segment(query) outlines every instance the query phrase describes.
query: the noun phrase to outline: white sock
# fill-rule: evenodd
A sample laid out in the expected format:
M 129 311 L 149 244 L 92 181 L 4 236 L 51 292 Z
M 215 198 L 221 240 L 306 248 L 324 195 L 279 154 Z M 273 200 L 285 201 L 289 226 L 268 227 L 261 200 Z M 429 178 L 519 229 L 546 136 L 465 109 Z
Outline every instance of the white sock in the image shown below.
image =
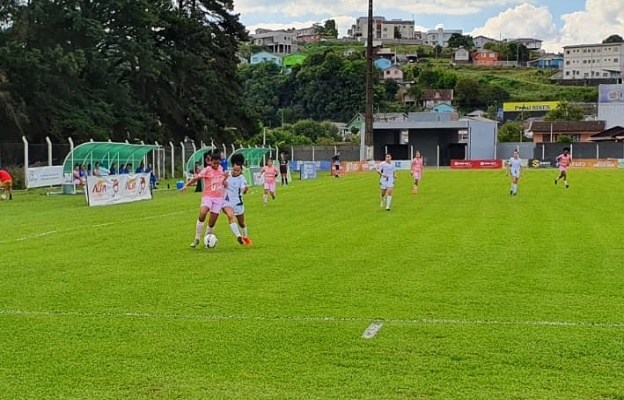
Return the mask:
M 564 183 L 567 187 L 568 183 L 567 180 L 564 180 Z
M 264 204 L 267 204 L 268 200 L 268 195 L 266 194 L 264 194 L 263 197 Z
M 206 231 L 207 236 L 209 234 L 213 234 L 214 228 L 215 227 L 211 227 L 209 226 Z
M 514 183 L 512 186 L 513 188 L 513 193 L 516 193 L 517 191 L 517 184 Z
M 247 226 L 243 227 L 242 228 L 242 232 L 244 237 L 248 237 L 248 233 Z
M 234 222 L 230 224 L 230 227 L 232 231 L 235 235 L 237 237 L 241 236 L 238 226 L 236 222 Z
M 198 240 L 202 237 L 201 236 L 203 230 L 204 222 L 202 222 L 198 220 L 196 224 L 196 234 L 195 239 Z
M 387 196 L 386 201 L 386 208 L 389 209 L 392 201 L 392 196 Z

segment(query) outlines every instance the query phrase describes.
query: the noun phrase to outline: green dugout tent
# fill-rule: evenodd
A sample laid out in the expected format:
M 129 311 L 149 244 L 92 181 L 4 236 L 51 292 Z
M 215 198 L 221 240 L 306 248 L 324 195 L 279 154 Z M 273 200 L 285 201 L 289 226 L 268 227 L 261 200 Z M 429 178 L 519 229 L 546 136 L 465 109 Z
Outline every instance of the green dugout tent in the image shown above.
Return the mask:
M 204 168 L 204 158 L 205 154 L 214 151 L 217 147 L 209 146 L 210 147 L 205 147 L 198 150 L 193 153 L 187 160 L 184 173 L 189 179 L 195 172 L 195 164 L 199 162 L 202 168 Z
M 71 174 L 75 164 L 91 164 L 93 168 L 97 161 L 103 167 L 110 168 L 111 164 L 116 163 L 118 170 L 121 165 L 130 163 L 134 167 L 138 166 L 148 153 L 157 148 L 157 145 L 148 145 L 108 142 L 87 142 L 76 147 L 66 156 L 63 166 L 63 174 Z
M 228 161 L 231 165 L 231 159 L 232 155 L 237 154 L 242 154 L 244 157 L 246 166 L 251 167 L 259 167 L 264 164 L 262 162 L 267 154 L 274 153 L 276 149 L 270 148 L 241 148 L 233 152 L 228 159 Z
M 250 185 L 260 185 L 259 180 L 256 178 L 259 174 L 264 163 L 266 156 L 276 158 L 277 154 L 277 148 L 271 148 L 264 147 L 260 148 L 241 148 L 234 151 L 228 159 L 228 163 L 231 164 L 231 157 L 235 154 L 242 154 L 245 159 L 246 168 L 244 169 L 243 174 Z M 290 169 L 288 169 L 288 178 L 289 182 L 293 182 L 290 175 Z M 279 170 L 279 165 L 275 165 Z

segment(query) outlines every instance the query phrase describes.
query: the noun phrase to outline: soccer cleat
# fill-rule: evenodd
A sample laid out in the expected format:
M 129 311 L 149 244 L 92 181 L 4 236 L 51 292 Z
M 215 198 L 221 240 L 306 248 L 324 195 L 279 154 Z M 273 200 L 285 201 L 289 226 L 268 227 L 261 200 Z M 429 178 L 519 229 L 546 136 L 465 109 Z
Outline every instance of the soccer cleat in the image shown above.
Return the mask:
M 386 211 L 390 211 L 390 208 L 386 208 Z
M 556 184 L 557 186 L 558 181 L 556 178 L 554 181 L 555 186 Z
M 247 237 L 243 237 L 243 241 L 247 246 L 251 246 L 252 245 L 252 241 Z
M 238 243 L 242 245 L 244 244 L 244 240 L 243 240 L 242 236 L 238 236 L 237 239 Z
M 568 183 L 567 185 L 566 183 L 565 188 L 568 189 L 569 187 Z
M 415 189 L 413 189 L 412 192 L 413 194 L 417 194 L 417 190 Z
M 510 189 L 510 196 L 514 194 L 512 189 L 511 191 Z
M 200 241 L 199 239 L 195 239 L 191 244 L 190 246 L 191 248 L 195 248 L 199 245 Z

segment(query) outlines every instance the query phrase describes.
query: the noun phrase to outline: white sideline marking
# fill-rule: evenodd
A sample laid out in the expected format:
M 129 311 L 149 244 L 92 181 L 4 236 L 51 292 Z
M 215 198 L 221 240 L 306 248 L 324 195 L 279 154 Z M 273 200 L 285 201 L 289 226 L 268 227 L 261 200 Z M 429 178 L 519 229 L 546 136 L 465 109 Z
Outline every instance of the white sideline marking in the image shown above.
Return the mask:
M 382 328 L 383 324 L 381 323 L 371 323 L 366 330 L 362 333 L 362 338 L 367 339 L 371 339 L 376 336 L 380 329 Z
M 109 222 L 88 226 L 81 226 L 71 227 L 64 229 L 37 233 L 24 236 L 16 239 L 10 240 L 6 240 L 0 241 L 0 244 L 5 244 L 24 241 L 29 239 L 33 239 L 58 233 L 64 233 L 77 230 L 90 229 L 94 227 L 101 227 L 120 224 L 122 222 Z M 141 218 L 133 220 L 135 221 L 140 221 L 166 217 L 181 214 L 191 210 L 186 210 L 184 211 L 178 211 L 160 215 L 154 215 L 148 216 Z
M 291 322 L 368 322 L 371 318 L 331 317 L 298 317 L 294 316 L 286 317 L 247 316 L 243 315 L 204 315 L 134 312 L 84 312 L 62 311 L 35 311 L 13 310 L 0 310 L 0 316 L 65 317 L 96 318 L 106 317 L 111 318 L 130 318 L 176 320 L 210 321 L 229 320 L 259 321 L 278 322 L 282 321 Z M 464 325 L 487 326 L 525 326 L 548 327 L 593 328 L 624 329 L 624 323 L 607 323 L 552 321 L 516 321 L 482 320 L 438 319 L 377 319 L 377 324 L 416 325 Z

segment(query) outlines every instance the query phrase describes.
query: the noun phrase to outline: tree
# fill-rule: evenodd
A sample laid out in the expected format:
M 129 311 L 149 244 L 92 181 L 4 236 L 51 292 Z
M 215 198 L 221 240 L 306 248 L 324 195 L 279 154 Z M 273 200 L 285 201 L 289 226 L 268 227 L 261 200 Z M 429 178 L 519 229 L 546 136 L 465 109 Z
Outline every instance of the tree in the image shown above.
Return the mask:
M 385 100 L 391 102 L 395 101 L 397 99 L 397 95 L 399 88 L 399 86 L 397 82 L 393 79 L 386 79 L 383 84 L 385 92 Z
M 0 65 L 4 80 L 0 79 L 0 91 L 11 95 L 2 97 L 11 101 L 0 112 L 0 119 L 18 128 L 8 130 L 14 132 L 25 131 L 32 141 L 41 141 L 45 135 L 59 140 L 71 135 L 75 140 L 138 139 L 149 141 L 188 137 L 202 139 L 226 134 L 222 127 L 239 126 L 238 133 L 256 128 L 241 106 L 241 87 L 236 75 L 237 70 L 235 53 L 238 46 L 246 37 L 245 30 L 234 13 L 232 1 L 190 0 L 136 0 L 131 2 L 118 0 L 85 1 L 81 0 L 31 0 L 5 2 L 0 10 Z
M 468 35 L 464 35 L 457 33 L 453 33 L 448 41 L 448 47 L 455 49 L 462 47 L 467 49 L 471 49 L 475 47 L 472 36 Z
M 620 43 L 624 42 L 624 38 L 621 36 L 617 34 L 612 34 L 614 35 L 611 35 L 602 41 L 602 43 Z
M 557 143 L 563 143 L 568 144 L 573 143 L 573 140 L 571 136 L 567 135 L 560 135 L 558 136 L 557 137 Z
M 521 142 L 524 134 L 524 131 L 521 123 L 514 121 L 508 121 L 499 127 L 498 132 L 498 142 Z
M 547 121 L 581 121 L 584 117 L 584 111 L 582 108 L 572 105 L 566 101 L 561 101 L 555 110 L 551 110 L 545 115 L 544 120 Z
M 455 87 L 454 95 L 457 102 L 461 107 L 472 108 L 482 105 L 480 94 L 481 88 L 479 82 L 473 79 L 469 78 L 461 78 L 457 83 Z

